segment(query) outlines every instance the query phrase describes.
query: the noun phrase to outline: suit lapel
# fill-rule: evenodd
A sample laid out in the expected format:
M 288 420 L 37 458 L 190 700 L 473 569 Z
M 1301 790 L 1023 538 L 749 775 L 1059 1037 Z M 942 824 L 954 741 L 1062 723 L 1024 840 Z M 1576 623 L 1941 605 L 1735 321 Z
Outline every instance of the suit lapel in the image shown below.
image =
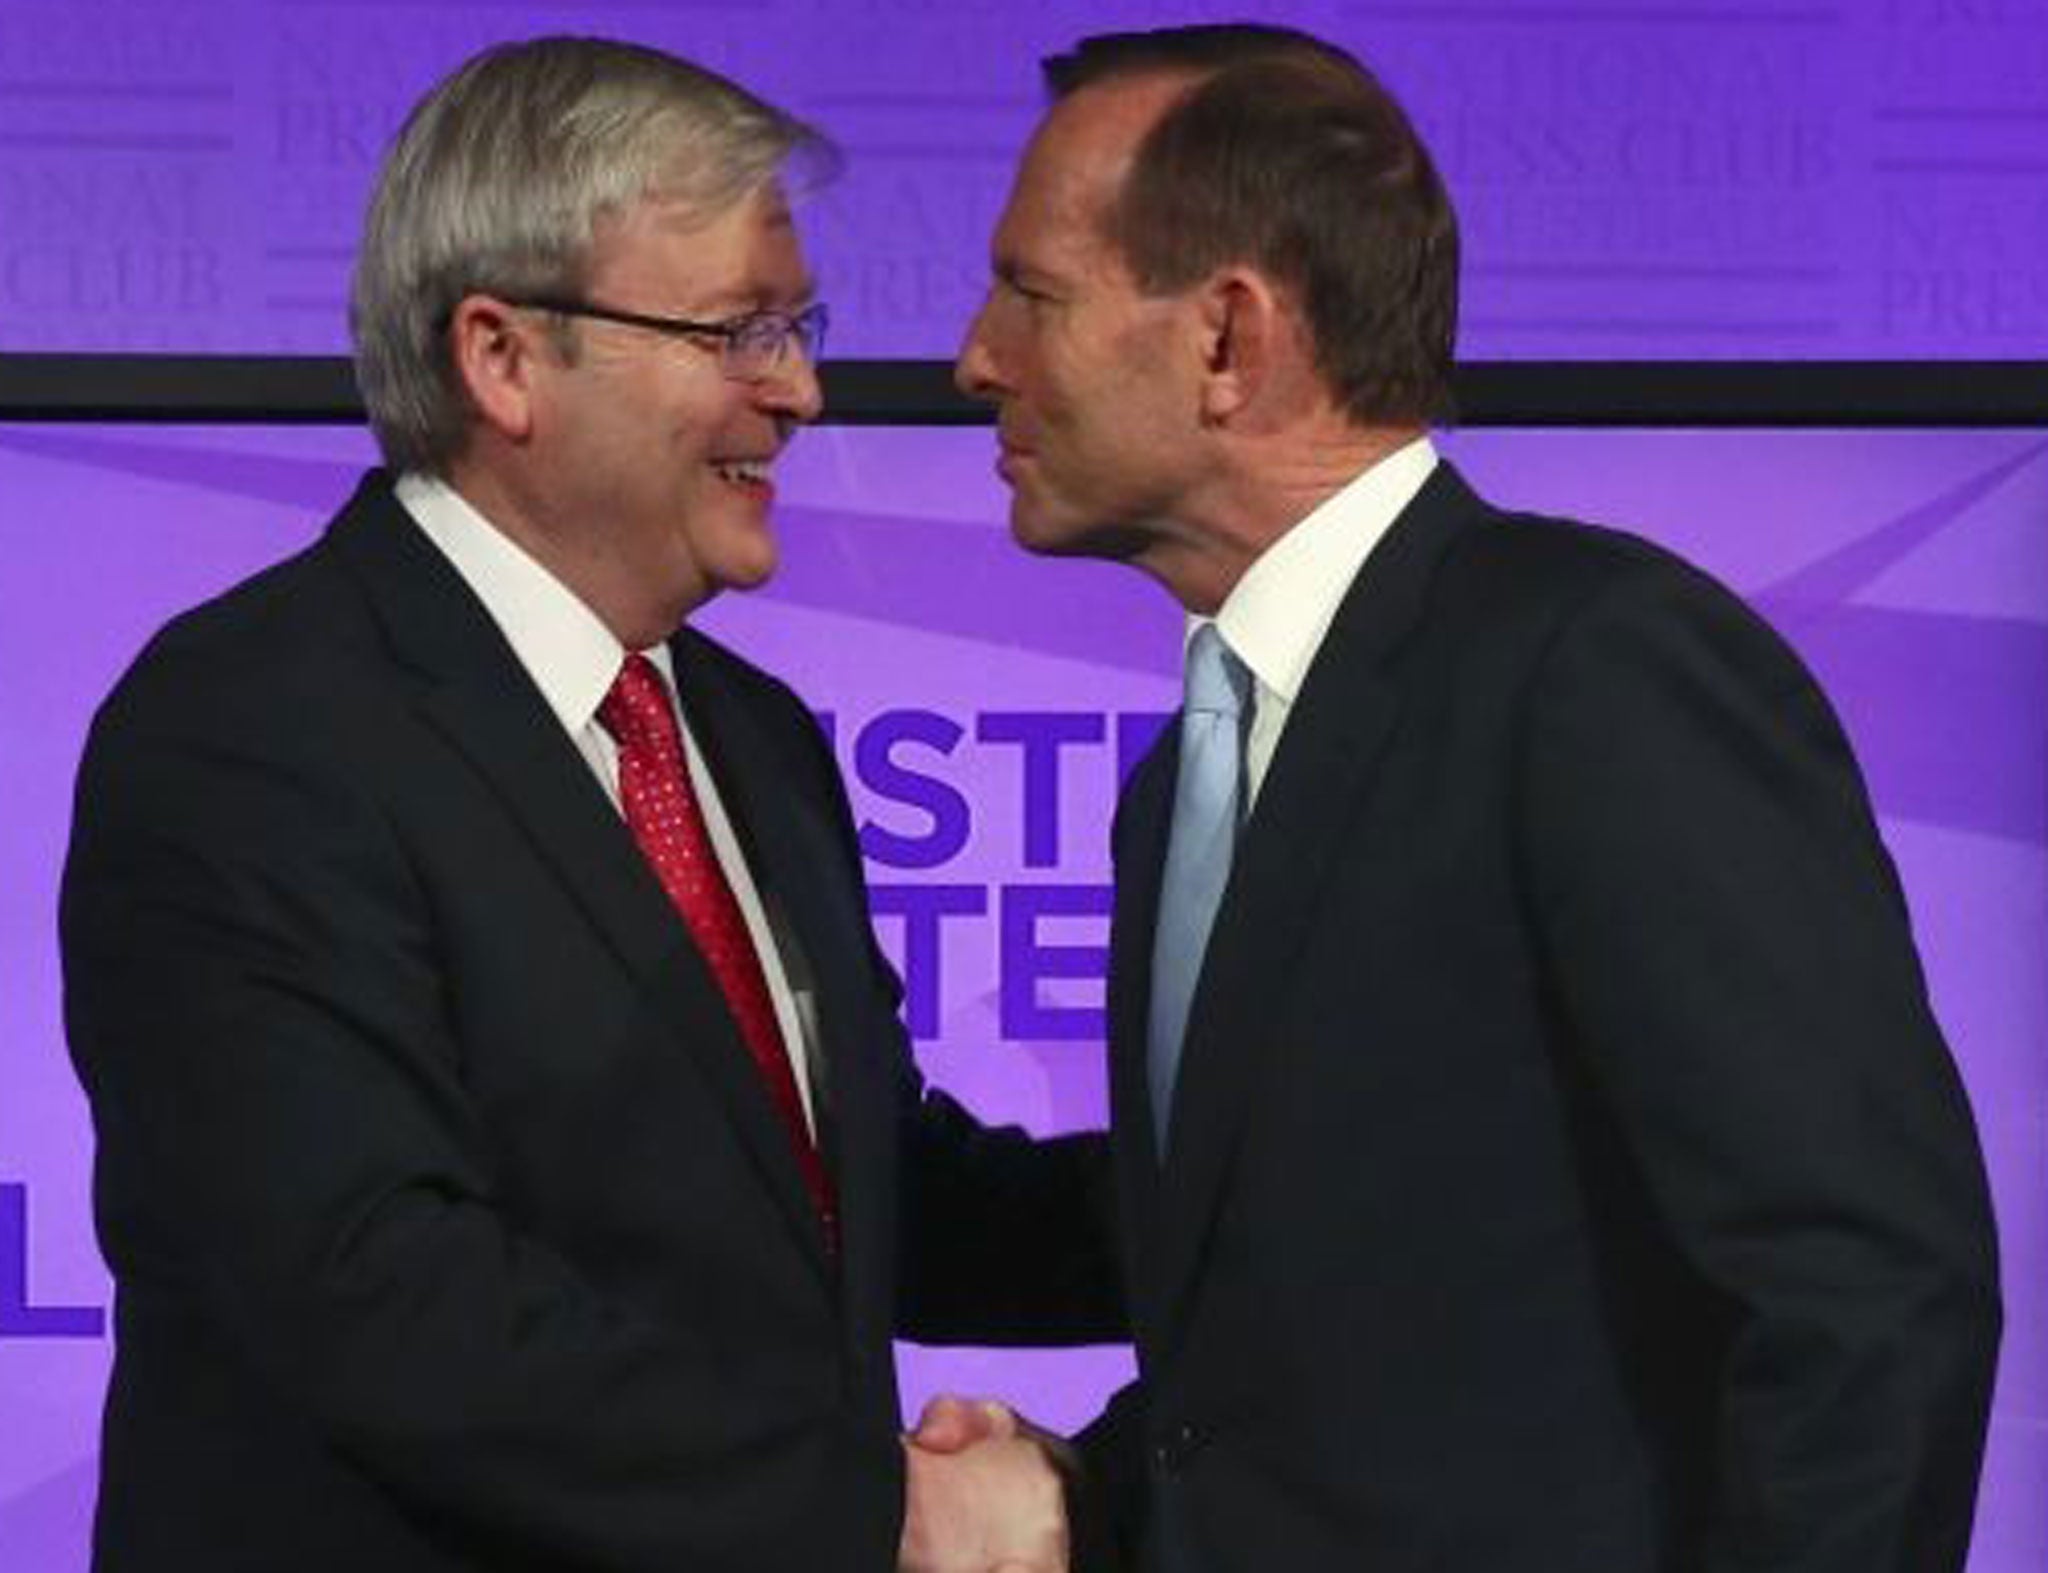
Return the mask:
M 482 605 L 391 496 L 387 481 L 373 475 L 338 518 L 328 539 L 365 585 L 397 656 L 420 681 L 417 703 L 422 719 L 470 763 L 483 785 L 524 829 L 533 847 L 649 998 L 652 1014 L 674 1029 L 729 1107 L 735 1127 L 823 1273 L 827 1269 L 820 1233 L 785 1133 L 719 989 L 611 803 Z
M 1114 836 L 1115 884 L 1107 999 L 1112 1142 L 1123 1215 L 1123 1236 L 1131 1257 L 1128 1276 L 1139 1302 L 1133 1309 L 1141 1321 L 1150 1321 L 1150 1293 L 1156 1282 L 1160 1185 L 1147 1066 L 1151 958 L 1178 762 L 1178 724 L 1168 725 L 1132 775 L 1118 809 Z
M 818 1053 L 810 1069 L 818 1135 L 837 1188 L 843 1238 L 849 1241 L 891 1239 L 885 1176 L 895 1167 L 890 1089 L 871 1073 L 877 1058 L 858 1037 L 878 1028 L 869 956 L 860 943 L 870 933 L 864 899 L 839 834 L 761 727 L 755 707 L 725 676 L 700 637 L 686 630 L 672 642 L 679 695 L 719 783 L 721 799 L 741 838 L 753 877 L 790 953 L 785 959 L 811 995 Z M 781 1125 L 761 1126 L 786 1174 L 791 1198 L 809 1217 L 811 1209 Z M 765 1120 L 774 1121 L 772 1107 L 750 1062 L 745 1067 L 754 1105 Z M 849 1249 L 846 1261 L 857 1268 L 874 1253 Z M 848 1305 L 880 1304 L 868 1295 L 848 1295 Z
M 1402 701 L 1395 656 L 1421 614 L 1430 579 L 1449 544 L 1482 506 L 1447 464 L 1441 464 L 1373 551 L 1348 591 L 1299 693 L 1236 857 L 1194 996 L 1176 1091 L 1166 1167 L 1161 1179 L 1155 1310 L 1170 1338 L 1199 1276 L 1205 1246 L 1248 1113 L 1273 1054 L 1273 1005 L 1316 918 L 1324 884 L 1339 865 L 1339 844 L 1369 796 L 1373 769 L 1395 731 Z M 1163 825 L 1142 869 L 1150 897 L 1132 906 L 1131 919 L 1144 922 L 1118 956 L 1149 975 L 1153 912 L 1166 839 Z M 1121 1021 L 1142 1088 L 1145 1024 L 1142 1011 Z M 1165 807 L 1152 811 L 1170 813 L 1171 775 L 1166 776 Z

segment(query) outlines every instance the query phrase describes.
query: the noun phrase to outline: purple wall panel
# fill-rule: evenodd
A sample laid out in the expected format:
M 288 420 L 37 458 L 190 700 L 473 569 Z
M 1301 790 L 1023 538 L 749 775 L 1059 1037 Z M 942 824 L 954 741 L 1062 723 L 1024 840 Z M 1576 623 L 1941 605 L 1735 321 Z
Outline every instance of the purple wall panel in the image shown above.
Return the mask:
M 1482 487 L 1501 499 L 1622 523 L 1678 547 L 1755 599 L 1808 654 L 1855 737 L 1910 898 L 1933 991 L 1975 1101 L 2001 1210 L 2009 1301 L 2006 1351 L 1972 1573 L 2038 1573 L 2048 1556 L 2048 948 L 2048 439 L 2033 433 L 1484 433 L 1450 437 L 1446 446 Z M 784 462 L 783 571 L 765 592 L 714 604 L 705 623 L 793 680 L 832 720 L 864 824 L 884 943 L 909 964 L 913 1015 L 926 1068 L 983 1112 L 1051 1131 L 1100 1121 L 1104 1103 L 1097 1021 L 1106 831 L 1119 758 L 1175 700 L 1176 615 L 1148 581 L 1103 566 L 1028 560 L 1009 545 L 986 431 L 826 430 L 806 434 Z M 90 708 L 160 619 L 311 537 L 369 453 L 357 431 L 0 428 L 0 840 L 0 1566 L 40 1573 L 82 1566 L 98 1400 L 109 1351 L 97 1329 L 108 1291 L 89 1233 L 87 1116 L 62 1052 L 52 927 L 71 776 Z M 1049 1423 L 1077 1424 L 1129 1366 L 1123 1350 L 1032 1354 L 904 1351 L 909 1401 L 941 1386 L 1012 1393 Z M 959 807 L 934 816 L 913 806 L 891 767 L 958 794 Z
M 375 158 L 406 108 L 428 84 L 485 42 L 549 31 L 605 32 L 663 44 L 725 70 L 820 122 L 853 154 L 847 178 L 816 201 L 815 226 L 841 354 L 946 356 L 983 287 L 986 237 L 1036 107 L 1035 59 L 1091 30 L 1251 11 L 1311 28 L 1359 50 L 1405 96 L 1442 159 L 1466 220 L 1469 268 L 1463 352 L 1469 357 L 2041 357 L 2048 347 L 2048 0 L 1633 0 L 1169 5 L 1159 0 L 962 0 L 157 0 L 10 0 L 0 15 L 0 348 L 337 352 L 348 266 Z

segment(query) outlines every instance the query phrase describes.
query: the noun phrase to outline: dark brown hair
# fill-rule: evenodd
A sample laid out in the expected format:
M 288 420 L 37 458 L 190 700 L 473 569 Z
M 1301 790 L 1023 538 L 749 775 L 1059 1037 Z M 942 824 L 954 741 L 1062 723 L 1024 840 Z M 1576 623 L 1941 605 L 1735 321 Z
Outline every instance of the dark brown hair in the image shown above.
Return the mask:
M 1055 99 L 1093 84 L 1146 76 L 1186 74 L 1190 88 L 1147 133 L 1104 224 L 1141 288 L 1158 293 L 1187 288 L 1221 265 L 1249 263 L 1293 295 L 1310 328 L 1319 370 L 1348 414 L 1362 423 L 1423 422 L 1448 415 L 1457 308 L 1458 237 L 1455 216 L 1435 166 L 1399 104 L 1356 59 L 1334 46 L 1292 29 L 1238 23 L 1099 35 L 1042 64 Z

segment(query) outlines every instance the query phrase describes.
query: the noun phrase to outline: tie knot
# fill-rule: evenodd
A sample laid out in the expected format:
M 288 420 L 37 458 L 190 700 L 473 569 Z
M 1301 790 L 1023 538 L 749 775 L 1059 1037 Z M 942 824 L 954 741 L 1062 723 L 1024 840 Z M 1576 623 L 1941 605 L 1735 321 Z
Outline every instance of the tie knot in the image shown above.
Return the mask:
M 1230 649 L 1214 623 L 1204 623 L 1191 639 L 1187 653 L 1185 683 L 1185 707 L 1192 712 L 1237 717 L 1242 713 L 1248 693 L 1249 671 Z
M 643 653 L 630 653 L 597 711 L 597 720 L 621 747 L 672 747 L 676 738 L 675 717 L 660 677 L 650 660 Z

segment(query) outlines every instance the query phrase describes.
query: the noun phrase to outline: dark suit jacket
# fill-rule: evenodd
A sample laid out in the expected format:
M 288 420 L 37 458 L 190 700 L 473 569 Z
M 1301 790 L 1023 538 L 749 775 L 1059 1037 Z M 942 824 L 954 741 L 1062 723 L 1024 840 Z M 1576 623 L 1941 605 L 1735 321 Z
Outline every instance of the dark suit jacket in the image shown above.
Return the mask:
M 1149 961 L 1176 762 L 1173 731 L 1136 773 L 1119 812 L 1111 991 L 1113 1121 L 1142 1377 L 1086 1439 L 1132 1542 L 1172 1573 L 1420 1573 L 1949 1570 L 1959 1566 L 1970 1520 L 1998 1327 L 1994 1239 L 1971 1117 L 1926 1000 L 1899 891 L 1848 749 L 1821 693 L 1776 637 L 1723 590 L 1642 541 L 1489 509 L 1445 466 L 1399 519 L 1353 584 L 1301 691 L 1239 848 L 1192 1010 L 1163 1174 L 1154 1157 L 1144 1066 Z
M 821 1027 L 820 1127 L 843 1207 L 843 1251 L 829 1257 L 784 1131 L 713 982 L 602 790 L 478 602 L 373 476 L 317 546 L 168 627 L 97 717 L 82 772 L 62 909 L 69 1032 L 99 1132 L 96 1206 L 118 1287 L 117 1354 L 106 1416 L 96 1561 L 106 1570 L 789 1570 L 893 1568 L 902 1500 L 891 1326 L 929 1337 L 1106 1336 L 1116 1323 L 1102 1261 L 1043 1221 L 1087 1216 L 1088 1148 L 983 1132 L 918 1082 L 895 1018 L 895 981 L 872 946 L 852 828 L 833 763 L 807 713 L 781 685 L 690 631 L 673 642 L 679 687 Z M 897 1296 L 899 1244 L 917 1269 Z

